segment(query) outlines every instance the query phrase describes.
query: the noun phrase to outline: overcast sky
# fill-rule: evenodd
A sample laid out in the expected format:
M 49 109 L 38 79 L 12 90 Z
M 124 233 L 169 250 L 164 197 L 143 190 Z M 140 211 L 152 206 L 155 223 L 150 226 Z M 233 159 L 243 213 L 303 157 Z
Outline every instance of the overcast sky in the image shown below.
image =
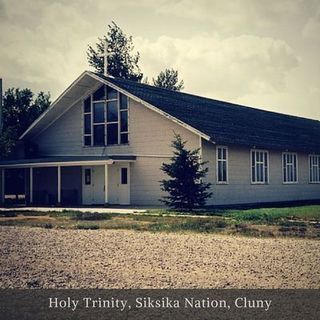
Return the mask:
M 35 91 L 50 91 L 53 100 L 82 72 L 89 69 L 86 57 L 87 44 L 95 44 L 98 37 L 106 33 L 108 23 L 113 20 L 129 35 L 133 36 L 135 47 L 141 54 L 140 66 L 143 73 L 150 79 L 166 68 L 176 68 L 185 83 L 184 91 L 217 99 L 224 100 L 273 111 L 297 115 L 320 120 L 320 0 L 271 0 L 267 1 L 251 0 L 226 1 L 218 0 L 111 0 L 60 0 L 0 0 L 0 75 L 4 80 L 5 87 L 28 87 Z

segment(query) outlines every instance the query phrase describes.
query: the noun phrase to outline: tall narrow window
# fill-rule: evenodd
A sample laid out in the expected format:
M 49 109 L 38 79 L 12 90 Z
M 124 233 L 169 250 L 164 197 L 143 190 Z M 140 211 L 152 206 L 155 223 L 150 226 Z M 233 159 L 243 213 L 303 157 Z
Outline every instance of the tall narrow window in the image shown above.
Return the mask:
M 256 184 L 266 184 L 269 182 L 268 171 L 268 151 L 262 150 L 251 150 L 251 183 Z
M 128 141 L 128 99 L 126 95 L 120 94 L 120 139 L 120 143 L 124 144 L 129 142 Z
M 85 185 L 90 185 L 91 183 L 91 169 L 85 169 Z
M 217 166 L 217 183 L 225 184 L 228 183 L 228 162 L 227 164 L 228 158 L 228 151 L 227 147 L 218 146 L 216 150 Z
M 121 168 L 121 184 L 128 184 L 128 169 L 126 168 Z
M 107 145 L 111 145 L 118 144 L 118 101 L 116 100 L 112 100 L 107 102 Z
M 283 160 L 282 158 L 283 168 L 283 183 L 294 183 L 298 182 L 297 165 L 297 154 L 295 153 L 284 153 L 282 154 Z
M 94 146 L 103 146 L 105 143 L 105 111 L 104 102 L 93 102 L 93 142 Z
M 92 128 L 91 130 L 92 123 L 91 119 L 92 115 L 91 108 L 91 97 L 88 97 L 88 98 L 84 100 L 83 111 L 83 123 L 84 145 L 87 146 L 91 146 L 92 142 L 91 143 L 92 137 Z
M 310 155 L 309 158 L 309 182 L 312 183 L 320 183 L 320 155 Z

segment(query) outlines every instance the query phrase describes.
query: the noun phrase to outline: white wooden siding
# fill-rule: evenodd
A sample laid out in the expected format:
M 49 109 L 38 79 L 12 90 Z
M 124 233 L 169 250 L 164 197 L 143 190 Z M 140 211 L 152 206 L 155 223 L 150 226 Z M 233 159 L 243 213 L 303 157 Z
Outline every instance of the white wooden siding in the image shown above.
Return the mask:
M 197 148 L 199 139 L 197 135 L 179 125 L 174 123 L 157 113 L 130 99 L 129 105 L 129 145 L 124 145 L 101 147 L 83 147 L 82 142 L 82 105 L 79 103 L 66 112 L 61 118 L 38 136 L 34 142 L 38 144 L 40 152 L 45 155 L 97 155 L 120 154 L 168 155 L 172 152 L 170 145 L 174 136 L 174 132 L 180 133 L 185 141 L 187 139 L 189 148 Z
M 216 169 L 215 146 L 205 141 L 203 143 L 203 156 L 204 160 L 209 161 L 208 165 L 209 169 L 207 180 L 213 184 L 211 189 L 213 196 L 208 203 L 212 205 L 249 203 L 306 200 L 320 199 L 320 184 L 313 185 L 308 182 L 309 167 L 308 160 L 308 155 L 303 153 L 298 153 L 298 161 L 299 183 L 295 184 L 284 184 L 282 180 L 282 151 L 269 151 L 269 183 L 260 185 L 251 184 L 250 177 L 250 148 L 244 148 L 233 146 L 228 146 L 229 156 L 229 185 L 216 184 Z
M 82 147 L 82 104 L 77 104 L 69 110 L 57 121 L 39 135 L 34 141 L 38 143 L 40 151 L 46 155 L 97 155 L 120 154 L 137 154 L 137 160 L 131 166 L 131 205 L 159 205 L 162 194 L 159 182 L 164 176 L 160 169 L 162 162 L 167 162 L 172 153 L 171 143 L 174 132 L 181 134 L 183 139 L 188 141 L 187 148 L 194 149 L 199 147 L 199 136 L 182 127 L 140 104 L 129 99 L 129 145 L 102 147 Z M 308 184 L 309 171 L 307 154 L 298 153 L 298 160 L 299 184 L 283 184 L 282 173 L 281 152 L 269 150 L 269 183 L 265 185 L 257 185 L 251 184 L 250 159 L 250 148 L 245 148 L 233 146 L 228 146 L 228 184 L 216 184 L 216 146 L 202 139 L 202 150 L 203 160 L 208 160 L 209 172 L 207 178 L 213 184 L 212 188 L 213 196 L 207 203 L 215 205 L 299 200 L 320 199 L 320 184 Z
M 136 205 L 161 205 L 161 201 L 160 203 L 159 200 L 164 194 L 160 189 L 160 181 L 166 177 L 164 173 L 160 169 L 163 162 L 168 163 L 170 159 L 165 158 L 138 157 L 136 162 L 131 163 L 131 191 L 131 204 Z

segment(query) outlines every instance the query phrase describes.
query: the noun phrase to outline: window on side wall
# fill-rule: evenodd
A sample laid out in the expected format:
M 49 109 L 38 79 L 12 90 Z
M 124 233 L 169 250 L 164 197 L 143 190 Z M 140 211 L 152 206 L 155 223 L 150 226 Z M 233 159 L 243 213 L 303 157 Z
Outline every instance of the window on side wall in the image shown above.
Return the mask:
M 297 161 L 297 154 L 295 153 L 291 153 L 287 152 L 282 154 L 282 163 L 283 169 L 282 167 L 283 177 L 283 183 L 297 183 L 298 181 L 298 175 L 297 166 L 298 168 Z
M 251 150 L 251 183 L 254 184 L 267 184 L 269 181 L 269 156 L 268 151 L 264 150 Z
M 309 155 L 309 182 L 312 183 L 320 183 L 320 155 Z
M 228 182 L 228 148 L 224 146 L 217 146 L 216 150 L 216 154 L 217 164 L 216 163 L 217 171 L 217 183 L 220 184 L 227 184 Z

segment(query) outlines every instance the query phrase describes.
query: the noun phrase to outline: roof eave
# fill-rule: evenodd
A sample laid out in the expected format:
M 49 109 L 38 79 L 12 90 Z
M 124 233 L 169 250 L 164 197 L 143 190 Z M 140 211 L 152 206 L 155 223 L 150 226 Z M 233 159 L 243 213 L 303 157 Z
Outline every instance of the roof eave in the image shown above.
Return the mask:
M 50 107 L 39 116 L 26 130 L 19 138 L 19 140 L 21 140 L 38 124 L 58 103 L 62 98 L 62 97 L 66 95 L 74 85 L 78 82 L 86 75 L 91 75 L 86 71 L 84 71 L 84 72 L 80 74 L 80 76 L 71 83 L 50 106 Z

